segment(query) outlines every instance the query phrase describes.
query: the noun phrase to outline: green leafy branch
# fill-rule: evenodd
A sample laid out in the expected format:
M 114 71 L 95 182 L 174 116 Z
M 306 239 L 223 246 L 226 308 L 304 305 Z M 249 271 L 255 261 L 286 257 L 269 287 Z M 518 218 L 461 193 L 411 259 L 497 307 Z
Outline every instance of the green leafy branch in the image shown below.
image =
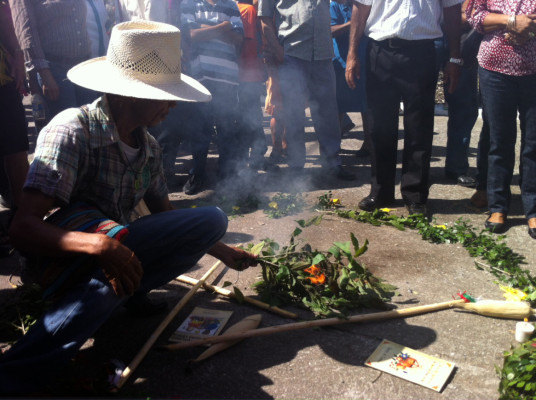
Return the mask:
M 350 311 L 362 307 L 386 308 L 385 304 L 394 294 L 394 288 L 373 275 L 356 259 L 368 249 L 368 240 L 361 247 L 356 237 L 352 233 L 350 242 L 336 242 L 326 251 L 312 250 L 308 243 L 299 249 L 294 239 L 302 232 L 298 227 L 291 236 L 290 245 L 280 249 L 279 244 L 267 238 L 252 250 L 259 254 L 258 261 L 262 268 L 262 279 L 253 285 L 255 290 L 260 294 L 261 300 L 275 306 L 294 304 L 311 310 L 317 317 L 344 316 Z M 299 221 L 300 225 L 305 226 L 314 222 Z
M 496 368 L 500 378 L 499 392 L 501 400 L 517 399 L 536 400 L 536 339 L 524 343 L 517 347 L 504 353 L 504 361 L 503 368 Z
M 301 212 L 305 206 L 305 202 L 301 194 L 279 193 L 272 197 L 267 209 L 264 210 L 264 213 L 270 218 L 280 218 L 288 215 L 292 215 Z

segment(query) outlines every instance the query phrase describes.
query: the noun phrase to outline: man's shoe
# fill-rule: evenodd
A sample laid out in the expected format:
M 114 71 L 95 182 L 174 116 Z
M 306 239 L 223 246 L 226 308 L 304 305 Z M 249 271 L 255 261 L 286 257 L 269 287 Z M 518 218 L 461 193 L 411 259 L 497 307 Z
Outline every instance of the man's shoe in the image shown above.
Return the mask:
M 188 180 L 183 187 L 183 190 L 185 194 L 189 195 L 193 195 L 201 191 L 202 187 L 204 183 L 204 177 L 200 175 L 196 174 L 190 176 Z
M 375 210 L 376 209 L 386 207 L 394 203 L 394 199 L 386 200 L 380 199 L 371 195 L 369 195 L 361 200 L 358 204 L 359 208 L 365 211 L 371 212 Z
M 280 167 L 269 159 L 263 159 L 261 160 L 253 161 L 249 163 L 249 168 L 256 171 L 261 170 L 268 172 L 278 172 L 280 169 Z
M 456 184 L 460 186 L 465 187 L 473 188 L 477 186 L 477 180 L 474 178 L 470 176 L 463 174 L 459 175 L 451 172 L 445 172 L 445 175 L 449 180 L 456 181 Z
M 356 179 L 356 176 L 345 169 L 340 165 L 333 167 L 327 169 L 326 173 L 328 176 L 336 178 L 343 180 L 351 181 Z
M 421 214 L 428 218 L 428 210 L 426 204 L 422 203 L 410 203 L 406 205 L 406 207 L 410 215 L 416 215 Z
M 528 232 L 531 237 L 531 238 L 536 239 L 536 228 L 530 228 L 529 226 L 528 231 Z
M 489 230 L 493 233 L 498 233 L 496 234 L 504 233 L 506 230 L 506 215 L 501 213 L 492 213 L 486 220 L 484 226 L 485 224 L 485 228 Z M 490 220 L 493 215 L 494 217 L 494 214 L 499 214 L 504 218 L 504 222 L 491 222 Z

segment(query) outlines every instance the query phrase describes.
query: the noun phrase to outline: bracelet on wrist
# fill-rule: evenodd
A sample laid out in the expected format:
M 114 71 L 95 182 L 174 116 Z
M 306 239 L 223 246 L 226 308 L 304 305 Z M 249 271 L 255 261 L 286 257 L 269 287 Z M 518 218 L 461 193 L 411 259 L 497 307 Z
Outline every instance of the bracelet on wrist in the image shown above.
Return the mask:
M 507 22 L 506 29 L 509 31 L 514 31 L 516 27 L 516 15 L 514 14 L 515 15 L 510 15 Z

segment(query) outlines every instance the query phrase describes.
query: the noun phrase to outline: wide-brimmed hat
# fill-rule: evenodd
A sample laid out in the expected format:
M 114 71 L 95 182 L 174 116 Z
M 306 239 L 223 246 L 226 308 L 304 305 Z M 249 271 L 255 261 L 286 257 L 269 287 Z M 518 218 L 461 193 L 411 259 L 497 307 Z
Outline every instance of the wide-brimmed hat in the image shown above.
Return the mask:
M 76 65 L 68 71 L 67 76 L 71 81 L 79 85 L 96 91 L 138 98 L 160 100 L 200 102 L 211 100 L 211 94 L 205 87 L 194 79 L 181 73 L 181 35 L 179 29 L 169 24 L 137 20 L 118 24 L 114 27 L 111 34 L 107 55 L 103 57 L 94 58 Z

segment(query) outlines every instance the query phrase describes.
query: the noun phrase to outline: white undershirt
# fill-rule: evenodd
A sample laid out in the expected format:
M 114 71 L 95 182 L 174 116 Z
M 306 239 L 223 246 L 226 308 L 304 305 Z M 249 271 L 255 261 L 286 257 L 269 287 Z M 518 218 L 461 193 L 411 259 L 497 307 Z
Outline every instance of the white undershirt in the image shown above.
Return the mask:
M 139 148 L 135 148 L 128 145 L 122 141 L 119 141 L 119 143 L 120 147 L 123 152 L 129 163 L 133 163 L 137 157 L 141 149 Z

